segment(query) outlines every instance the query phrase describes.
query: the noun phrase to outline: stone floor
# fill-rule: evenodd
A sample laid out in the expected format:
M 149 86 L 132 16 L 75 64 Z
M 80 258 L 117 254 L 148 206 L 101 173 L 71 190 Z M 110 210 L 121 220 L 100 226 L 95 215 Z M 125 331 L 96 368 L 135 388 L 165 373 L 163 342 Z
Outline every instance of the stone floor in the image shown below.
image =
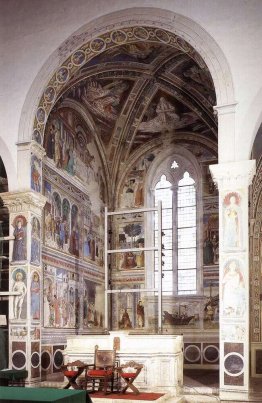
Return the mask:
M 184 380 L 183 395 L 179 397 L 169 397 L 168 393 L 156 402 L 161 403 L 214 403 L 218 402 L 223 403 L 236 403 L 236 401 L 219 400 L 219 371 L 203 370 L 194 370 L 184 369 Z M 262 403 L 262 383 L 260 379 L 251 379 L 250 392 L 248 400 L 241 400 L 241 402 L 258 402 Z M 57 387 L 62 388 L 64 384 L 64 380 L 60 373 L 56 374 L 46 381 L 40 384 L 44 387 Z M 115 400 L 111 402 L 107 399 L 95 398 L 92 396 L 93 403 L 126 403 L 131 401 L 129 400 Z M 141 400 L 137 403 L 143 403 Z

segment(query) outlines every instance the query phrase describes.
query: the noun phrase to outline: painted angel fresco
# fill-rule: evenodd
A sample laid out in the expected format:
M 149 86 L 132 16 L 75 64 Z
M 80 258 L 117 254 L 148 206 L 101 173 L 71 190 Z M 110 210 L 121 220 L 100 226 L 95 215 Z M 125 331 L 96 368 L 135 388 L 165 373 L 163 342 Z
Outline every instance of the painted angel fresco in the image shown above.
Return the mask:
M 184 113 L 180 116 L 176 113 L 176 108 L 168 101 L 164 97 L 160 97 L 159 101 L 156 107 L 155 112 L 156 116 L 146 121 L 141 122 L 138 128 L 138 130 L 142 132 L 155 133 L 170 131 L 184 127 L 196 121 L 197 119 L 196 115 L 190 112 Z
M 118 80 L 108 84 L 103 85 L 97 81 L 91 79 L 87 84 L 82 95 L 82 100 L 86 105 L 95 115 L 100 116 L 104 118 L 112 120 L 116 120 L 118 115 L 118 106 L 120 103 L 124 91 L 128 89 L 128 84 L 122 80 Z

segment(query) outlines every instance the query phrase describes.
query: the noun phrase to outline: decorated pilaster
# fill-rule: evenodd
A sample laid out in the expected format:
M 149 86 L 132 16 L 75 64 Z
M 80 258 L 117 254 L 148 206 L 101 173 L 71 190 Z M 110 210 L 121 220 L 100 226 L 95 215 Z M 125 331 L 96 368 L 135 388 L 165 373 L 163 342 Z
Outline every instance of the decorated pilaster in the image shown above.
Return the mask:
M 41 318 L 41 289 L 42 275 L 41 252 L 41 224 L 42 210 L 45 204 L 45 197 L 35 192 L 29 191 L 25 192 L 4 193 L 1 195 L 5 205 L 8 207 L 10 215 L 10 235 L 14 235 L 14 240 L 10 242 L 9 291 L 16 292 L 20 294 L 10 297 L 9 305 L 9 368 L 20 369 L 27 369 L 29 373 L 28 381 L 32 382 L 40 378 Z
M 248 188 L 255 173 L 255 161 L 244 161 L 219 164 L 210 166 L 213 179 L 219 189 L 219 228 L 220 250 L 219 266 L 220 286 L 220 397 L 236 401 L 242 398 L 249 388 L 249 248 L 248 225 Z

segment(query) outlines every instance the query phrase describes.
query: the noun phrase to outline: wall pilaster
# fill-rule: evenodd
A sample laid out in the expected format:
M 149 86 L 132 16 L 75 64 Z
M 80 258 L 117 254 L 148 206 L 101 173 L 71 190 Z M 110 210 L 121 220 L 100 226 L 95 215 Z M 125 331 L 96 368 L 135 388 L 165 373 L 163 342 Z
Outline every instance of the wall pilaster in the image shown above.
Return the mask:
M 248 225 L 248 188 L 255 173 L 255 160 L 242 161 L 226 163 L 209 166 L 212 176 L 219 189 L 219 225 L 220 255 L 219 259 L 220 295 L 220 395 L 228 399 L 237 401 L 249 388 L 249 248 Z
M 42 270 L 41 251 L 42 211 L 46 201 L 45 197 L 38 193 L 30 191 L 25 192 L 2 193 L 1 196 L 5 205 L 9 209 L 10 219 L 10 235 L 14 236 L 14 240 L 10 241 L 9 256 L 9 291 L 16 292 L 19 294 L 10 297 L 9 304 L 9 368 L 22 369 L 28 369 L 28 382 L 32 383 L 40 379 L 41 373 L 40 357 L 41 351 L 41 310 Z

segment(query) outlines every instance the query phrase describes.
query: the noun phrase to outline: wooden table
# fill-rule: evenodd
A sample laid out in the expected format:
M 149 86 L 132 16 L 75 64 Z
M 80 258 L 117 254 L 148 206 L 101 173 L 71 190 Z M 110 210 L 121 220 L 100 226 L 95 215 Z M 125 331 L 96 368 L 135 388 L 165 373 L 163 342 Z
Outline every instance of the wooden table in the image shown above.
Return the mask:
M 82 403 L 91 402 L 91 400 L 85 391 L 75 390 L 70 390 L 47 388 L 31 388 L 9 387 L 0 387 L 0 403 L 10 403 L 21 402 L 26 403 L 37 402 L 44 403 L 48 402 L 57 403 Z

